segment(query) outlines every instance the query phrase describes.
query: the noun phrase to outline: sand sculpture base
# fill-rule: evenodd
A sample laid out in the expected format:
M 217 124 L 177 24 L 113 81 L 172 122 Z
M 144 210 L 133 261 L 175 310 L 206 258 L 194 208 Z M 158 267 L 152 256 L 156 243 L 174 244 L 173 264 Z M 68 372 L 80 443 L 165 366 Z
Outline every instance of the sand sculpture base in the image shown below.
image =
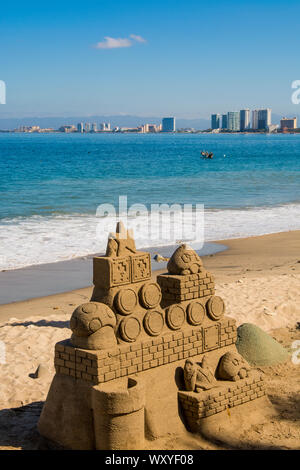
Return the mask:
M 185 391 L 183 376 L 183 368 L 187 357 L 193 357 L 194 362 L 201 361 L 204 352 L 208 353 L 212 368 L 216 369 L 220 359 L 226 352 L 236 350 L 234 343 L 236 339 L 234 320 L 225 317 L 222 321 L 205 327 L 191 328 L 165 336 L 129 345 L 121 345 L 111 350 L 99 351 L 88 351 L 73 347 L 68 340 L 57 344 L 55 361 L 57 372 L 54 378 L 39 421 L 39 432 L 50 441 L 69 449 L 143 449 L 145 439 L 154 439 L 174 433 L 184 432 L 185 428 L 211 439 L 230 440 L 236 431 L 241 429 L 240 420 L 245 415 L 243 429 L 252 424 L 247 409 L 252 406 L 251 417 L 261 423 L 274 412 L 266 396 L 262 379 L 258 371 L 251 371 L 250 376 L 237 382 L 219 381 L 218 387 L 198 393 Z M 218 344 L 207 344 L 208 332 L 211 326 L 218 327 Z M 221 333 L 223 342 L 231 343 L 220 347 Z M 263 405 L 257 407 L 259 399 Z

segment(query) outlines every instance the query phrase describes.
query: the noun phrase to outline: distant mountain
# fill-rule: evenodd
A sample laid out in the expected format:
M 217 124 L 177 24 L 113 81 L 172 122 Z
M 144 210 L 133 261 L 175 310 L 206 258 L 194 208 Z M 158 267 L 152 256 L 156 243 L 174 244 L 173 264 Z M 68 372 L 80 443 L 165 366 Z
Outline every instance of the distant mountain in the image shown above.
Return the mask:
M 9 130 L 18 128 L 21 126 L 39 126 L 42 128 L 52 128 L 57 129 L 63 125 L 76 125 L 80 122 L 89 122 L 91 123 L 96 122 L 98 126 L 102 122 L 110 122 L 112 127 L 135 127 L 146 123 L 155 124 L 160 124 L 162 117 L 145 117 L 126 115 L 117 115 L 107 116 L 95 115 L 93 116 L 55 117 L 35 117 L 13 118 L 0 118 L 0 130 Z M 210 120 L 202 118 L 194 119 L 182 119 L 178 118 L 176 121 L 176 128 L 182 128 L 207 129 L 210 125 Z

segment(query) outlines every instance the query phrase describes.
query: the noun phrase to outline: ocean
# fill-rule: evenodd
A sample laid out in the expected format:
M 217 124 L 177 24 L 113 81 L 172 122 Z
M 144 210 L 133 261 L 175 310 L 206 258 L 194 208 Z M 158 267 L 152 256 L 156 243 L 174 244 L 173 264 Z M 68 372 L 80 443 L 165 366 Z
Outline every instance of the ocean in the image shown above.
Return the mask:
M 163 245 L 173 245 L 177 235 L 180 242 L 180 219 L 172 218 L 173 242 L 149 237 L 149 211 L 151 204 L 192 204 L 188 223 L 193 231 L 195 204 L 204 205 L 203 231 L 205 242 L 300 229 L 300 135 L 266 135 L 160 134 L 156 135 L 142 134 L 9 134 L 1 133 L 0 141 L 0 270 L 9 270 L 22 267 L 67 260 L 105 251 L 108 232 L 113 228 L 114 221 L 113 217 L 100 217 L 98 207 L 102 204 L 109 204 L 118 208 L 119 195 L 126 196 L 129 208 L 132 204 L 142 204 L 147 210 L 140 209 L 140 216 L 132 216 L 126 221 L 138 232 L 137 247 L 153 247 Z M 213 151 L 215 157 L 211 160 L 204 160 L 200 155 L 201 150 Z M 192 243 L 201 242 L 200 238 Z

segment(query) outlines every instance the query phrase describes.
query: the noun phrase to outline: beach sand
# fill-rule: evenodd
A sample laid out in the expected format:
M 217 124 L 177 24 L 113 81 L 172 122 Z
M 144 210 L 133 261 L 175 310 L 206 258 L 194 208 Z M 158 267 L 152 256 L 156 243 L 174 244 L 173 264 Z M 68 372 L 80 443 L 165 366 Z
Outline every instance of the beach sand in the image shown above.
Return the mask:
M 36 449 L 38 444 L 36 425 L 41 408 L 46 396 L 54 373 L 53 360 L 55 343 L 70 336 L 68 325 L 71 313 L 77 305 L 88 301 L 91 295 L 92 287 L 74 291 L 0 306 L 0 340 L 5 343 L 6 360 L 0 367 L 0 449 Z M 291 350 L 293 341 L 300 340 L 300 329 L 296 327 L 300 319 L 300 231 L 296 231 L 249 238 L 219 241 L 228 246 L 228 250 L 203 258 L 205 267 L 215 275 L 216 283 L 216 293 L 224 298 L 228 316 L 235 318 L 238 325 L 248 322 L 258 325 Z M 291 360 L 288 364 L 265 369 L 267 384 L 267 392 L 278 413 L 278 417 L 266 425 L 254 426 L 245 433 L 244 440 L 241 445 L 245 448 L 265 448 L 300 449 L 300 382 L 299 365 L 293 364 Z M 222 447 L 212 443 L 200 444 L 195 436 L 187 432 L 184 436 L 166 438 L 149 444 L 150 449 L 193 449 L 202 448 L 213 449 Z M 40 378 L 32 378 L 39 364 L 45 365 L 46 370 Z

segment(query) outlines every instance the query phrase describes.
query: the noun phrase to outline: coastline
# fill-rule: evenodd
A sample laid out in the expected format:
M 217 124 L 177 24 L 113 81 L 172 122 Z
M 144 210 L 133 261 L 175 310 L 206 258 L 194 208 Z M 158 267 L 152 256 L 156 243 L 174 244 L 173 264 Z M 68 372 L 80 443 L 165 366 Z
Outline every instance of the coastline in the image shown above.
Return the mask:
M 216 253 L 203 256 L 205 267 L 215 275 L 217 285 L 252 279 L 257 279 L 268 276 L 292 276 L 300 273 L 300 230 L 266 235 L 216 241 L 215 244 L 220 246 L 222 250 Z M 0 323 L 4 322 L 13 317 L 21 319 L 30 316 L 48 316 L 52 314 L 61 313 L 70 315 L 76 306 L 89 300 L 92 292 L 92 256 L 66 262 L 50 264 L 45 272 L 45 264 L 34 267 L 40 277 L 52 275 L 53 279 L 57 274 L 57 269 L 61 269 L 61 275 L 65 280 L 67 285 L 79 278 L 83 279 L 87 287 L 75 289 L 66 289 L 62 292 L 44 296 L 36 296 L 32 298 L 16 302 L 4 303 L 0 305 Z M 26 274 L 23 280 L 25 286 L 34 281 L 30 275 L 28 268 L 6 272 L 14 276 L 17 271 Z M 153 276 L 165 271 L 165 263 L 157 263 L 158 269 L 153 270 Z M 71 263 L 67 268 L 65 263 Z M 227 249 L 223 250 L 225 245 Z
M 92 254 L 62 261 L 32 265 L 21 268 L 11 269 L 0 271 L 0 305 L 28 300 L 33 298 L 49 296 L 76 290 L 92 285 L 93 265 L 93 257 L 98 256 L 103 256 L 105 253 L 94 253 Z M 140 248 L 139 251 L 146 251 L 150 253 L 152 261 L 152 270 L 155 271 L 161 270 L 166 268 L 167 262 L 154 262 L 153 257 L 157 252 L 164 257 L 170 257 L 175 249 L 175 245 L 146 248 Z M 219 243 L 209 242 L 205 242 L 203 247 L 198 252 L 201 257 L 221 251 L 226 250 L 228 247 Z

